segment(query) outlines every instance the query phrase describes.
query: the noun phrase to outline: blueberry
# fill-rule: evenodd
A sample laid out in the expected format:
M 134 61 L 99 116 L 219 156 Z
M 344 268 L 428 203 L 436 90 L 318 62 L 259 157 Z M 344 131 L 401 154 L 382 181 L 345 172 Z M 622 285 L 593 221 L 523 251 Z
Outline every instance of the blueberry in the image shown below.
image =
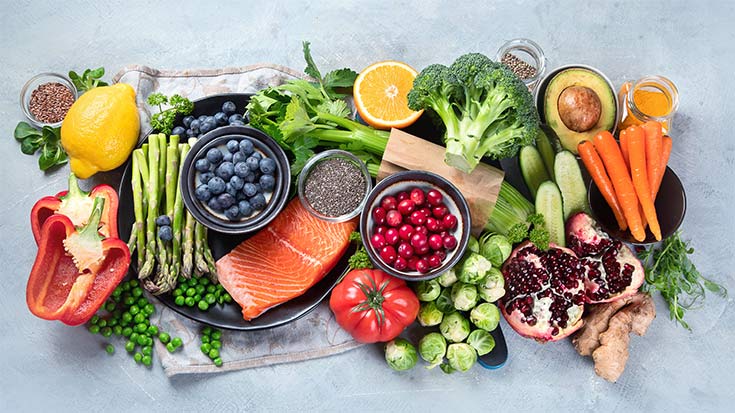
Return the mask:
M 234 171 L 236 175 L 242 178 L 244 178 L 249 174 L 251 173 L 250 169 L 246 163 L 244 162 L 237 162 L 239 163 L 234 163 Z M 234 160 L 234 155 L 233 157 L 233 162 Z
M 220 126 L 226 125 L 228 122 L 228 116 L 223 112 L 217 112 L 214 117 L 217 124 Z
M 174 135 L 179 135 L 177 136 L 182 137 L 185 135 L 186 131 L 187 130 L 183 127 L 179 126 L 175 127 L 174 127 L 171 134 Z
M 266 207 L 266 202 L 265 198 L 263 194 L 259 193 L 252 197 L 251 197 L 249 201 L 251 205 L 254 210 L 261 210 Z
M 236 205 L 232 205 L 231 207 L 227 208 L 224 212 L 225 216 L 231 221 L 235 221 L 239 219 L 239 207 Z
M 234 154 L 235 153 L 239 151 L 239 142 L 234 139 L 227 141 L 226 146 L 228 151 Z
M 239 211 L 240 215 L 246 217 L 252 214 L 252 208 L 250 204 L 247 200 L 242 200 L 238 202 Z
M 248 168 L 252 171 L 257 171 L 259 168 L 259 159 L 255 158 L 253 155 L 256 155 L 254 154 L 248 158 L 247 158 L 245 163 L 247 164 Z
M 183 118 L 183 123 L 185 127 L 189 128 L 194 118 L 193 116 L 187 116 Z
M 256 185 L 252 183 L 245 183 L 242 189 L 242 191 L 246 196 L 251 197 L 255 196 L 258 192 L 258 189 Z
M 262 185 L 261 187 L 260 183 L 254 183 L 254 184 L 256 188 L 256 192 L 258 193 L 262 193 L 263 192 Z
M 243 200 L 247 200 L 248 198 L 242 191 L 238 191 L 237 196 L 236 194 L 236 199 L 238 202 Z
M 256 180 L 256 175 L 254 172 L 250 171 L 249 172 L 249 167 L 248 170 L 248 174 L 242 179 L 247 183 L 254 183 Z
M 224 153 L 223 158 L 223 162 L 232 162 L 233 160 L 233 154 L 228 151 L 229 152 Z
M 219 195 L 218 194 L 217 200 L 222 209 L 226 209 L 233 205 L 236 202 L 234 197 L 228 193 L 227 194 L 226 192 Z
M 234 164 L 231 162 L 222 162 L 215 171 L 215 174 L 227 182 L 234 174 Z
M 222 161 L 223 157 L 223 155 L 221 151 L 217 148 L 212 148 L 208 150 L 206 154 L 206 158 L 210 163 L 214 164 L 218 164 Z
M 243 126 L 246 124 L 242 121 L 234 121 L 229 123 L 230 126 Z
M 170 226 L 162 226 L 158 228 L 158 236 L 162 241 L 167 242 L 171 241 L 173 238 L 173 234 L 172 227 Z
M 249 139 L 244 139 L 239 142 L 240 152 L 247 156 L 248 156 L 252 154 L 254 150 L 254 146 L 251 140 Z
M 224 209 L 222 207 L 219 203 L 218 198 L 213 196 L 208 202 L 207 204 L 209 208 L 215 211 L 220 212 Z
M 230 180 L 229 184 L 233 186 L 236 190 L 241 190 L 244 184 L 244 180 L 240 177 L 236 175 L 230 179 Z
M 247 155 L 246 155 L 241 152 L 237 151 L 238 152 L 233 153 L 233 157 L 232 162 L 235 164 L 242 162 L 243 162 L 247 159 Z
M 155 219 L 155 222 L 156 226 L 170 226 L 171 224 L 171 220 L 169 216 L 167 215 L 161 215 Z
M 202 133 L 206 133 L 216 128 L 216 123 L 206 120 L 200 123 L 200 130 Z
M 232 124 L 234 122 L 243 122 L 243 116 L 239 114 L 232 114 L 228 119 L 228 123 Z
M 259 185 L 260 183 L 261 187 L 265 192 L 269 192 L 273 190 L 275 186 L 275 178 L 271 175 L 262 175 L 259 180 Z
M 226 188 L 225 192 L 229 194 L 234 198 L 237 195 L 238 191 L 232 184 L 228 182 L 226 185 Z
M 263 157 L 263 156 L 260 152 L 256 151 L 252 154 L 251 153 L 251 157 L 253 157 L 259 160 L 260 161 Z
M 195 169 L 200 172 L 208 172 L 210 167 L 210 162 L 205 158 L 200 158 L 202 159 L 198 159 L 195 163 Z
M 190 129 L 187 129 L 185 133 L 188 138 L 196 137 L 196 133 Z
M 190 129 L 196 133 L 198 133 L 200 130 L 201 123 L 196 119 L 195 119 L 193 120 L 192 120 L 189 126 Z
M 274 160 L 269 158 L 265 158 L 260 160 L 259 164 L 261 172 L 268 175 L 272 175 L 276 170 L 276 164 Z
M 207 184 L 214 176 L 215 175 L 211 172 L 205 172 L 199 174 L 199 182 L 203 184 Z
M 217 195 L 218 195 L 224 192 L 226 188 L 226 186 L 225 182 L 221 177 L 215 176 L 208 183 L 209 190 L 210 190 L 212 194 Z
M 200 115 L 197 119 L 199 122 L 201 124 L 205 122 L 207 118 L 207 115 Z
M 227 101 L 223 103 L 222 108 L 222 112 L 223 112 L 228 115 L 233 114 L 236 110 L 236 105 L 231 101 Z
M 195 197 L 200 201 L 204 202 L 209 201 L 210 198 L 211 200 L 212 194 L 207 184 L 200 184 L 195 190 Z

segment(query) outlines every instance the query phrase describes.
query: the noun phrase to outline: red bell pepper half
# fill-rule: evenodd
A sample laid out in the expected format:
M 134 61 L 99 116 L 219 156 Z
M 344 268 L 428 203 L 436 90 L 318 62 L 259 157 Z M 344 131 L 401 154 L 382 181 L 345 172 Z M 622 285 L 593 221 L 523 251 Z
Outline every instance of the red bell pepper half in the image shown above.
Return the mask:
M 96 197 L 102 197 L 105 201 L 105 206 L 102 213 L 100 233 L 105 237 L 118 238 L 117 219 L 118 197 L 117 192 L 110 185 L 98 185 L 90 192 L 84 192 L 80 188 L 76 177 L 72 172 L 69 177 L 69 190 L 60 192 L 54 196 L 46 196 L 37 201 L 31 212 L 31 226 L 37 245 L 41 240 L 41 229 L 45 221 L 55 214 L 65 215 L 72 221 L 75 226 L 80 227 L 86 224 L 92 210 L 92 206 Z
M 98 230 L 106 199 L 98 195 L 93 201 L 92 212 L 83 228 L 77 230 L 74 224 L 66 215 L 54 214 L 47 218 L 41 229 L 39 248 L 27 285 L 26 296 L 27 304 L 31 312 L 39 318 L 50 320 L 59 320 L 68 325 L 79 325 L 90 319 L 110 295 L 126 274 L 130 263 L 130 253 L 126 243 L 116 238 L 104 238 L 98 234 Z

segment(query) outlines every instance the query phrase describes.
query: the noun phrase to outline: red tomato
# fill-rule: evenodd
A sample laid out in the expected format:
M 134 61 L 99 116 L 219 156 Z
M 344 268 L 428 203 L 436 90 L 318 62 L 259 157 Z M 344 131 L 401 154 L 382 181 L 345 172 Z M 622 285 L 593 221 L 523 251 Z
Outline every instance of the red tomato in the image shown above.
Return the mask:
M 391 276 L 380 270 L 368 269 L 351 270 L 338 285 L 333 289 L 330 300 L 330 307 L 334 314 L 339 325 L 353 336 L 355 340 L 363 343 L 386 342 L 395 338 L 409 325 L 415 320 L 419 309 L 419 302 L 413 290 L 406 285 L 405 281 Z

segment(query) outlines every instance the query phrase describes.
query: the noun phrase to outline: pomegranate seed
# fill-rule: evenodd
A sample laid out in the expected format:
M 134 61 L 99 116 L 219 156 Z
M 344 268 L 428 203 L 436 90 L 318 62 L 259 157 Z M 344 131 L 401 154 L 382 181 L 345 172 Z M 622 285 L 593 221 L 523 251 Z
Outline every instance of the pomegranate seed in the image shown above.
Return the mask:
M 399 236 L 402 240 L 406 241 L 410 240 L 410 238 L 414 231 L 414 227 L 408 224 L 403 224 L 399 229 Z
M 398 255 L 406 259 L 408 259 L 414 256 L 414 250 L 409 243 L 405 242 L 403 242 L 398 246 L 397 251 Z
M 397 200 L 399 203 L 404 200 L 409 199 L 409 193 L 405 191 L 401 191 L 397 196 Z
M 388 245 L 383 247 L 380 251 L 380 256 L 383 261 L 388 264 L 392 264 L 395 260 L 397 256 L 396 251 L 394 247 L 390 245 Z
M 372 213 L 373 219 L 377 224 L 381 225 L 385 222 L 386 216 L 386 211 L 384 208 L 380 207 L 375 207 Z
M 426 216 L 420 211 L 414 211 L 410 216 L 409 221 L 414 225 L 418 226 L 423 225 L 426 221 Z
M 457 226 L 458 222 L 457 217 L 452 214 L 448 214 L 443 217 L 442 222 L 443 227 L 447 230 L 451 230 L 453 229 Z
M 425 225 L 428 231 L 433 233 L 437 233 L 441 231 L 442 227 L 440 223 L 437 219 L 432 217 L 428 217 L 427 219 L 426 217 L 426 223 Z
M 430 256 L 429 255 L 428 261 L 429 267 L 433 269 L 438 267 L 442 265 L 442 260 L 438 255 L 434 254 Z
M 403 218 L 401 214 L 398 210 L 392 210 L 388 211 L 386 216 L 385 221 L 389 226 L 394 227 L 401 225 Z
M 381 234 L 377 234 L 376 232 L 371 238 L 371 244 L 374 249 L 378 250 L 382 248 L 386 245 L 386 242 L 385 237 Z
M 425 201 L 425 195 L 423 190 L 418 188 L 414 188 L 410 193 L 410 199 L 413 200 L 416 205 L 419 206 L 423 205 Z
M 409 270 L 414 271 L 416 271 L 416 266 L 419 259 L 419 258 L 415 256 L 408 259 L 407 265 Z
M 382 199 L 381 203 L 381 207 L 387 211 L 389 210 L 396 209 L 398 202 L 395 197 L 391 196 L 387 196 Z
M 437 234 L 433 234 L 428 238 L 428 243 L 431 249 L 435 250 L 439 250 L 443 248 L 444 246 L 443 240 L 441 236 Z
M 414 248 L 419 248 L 424 246 L 427 245 L 428 241 L 427 236 L 420 232 L 418 232 L 413 234 L 411 238 L 410 243 Z
M 426 258 L 422 258 L 417 261 L 416 266 L 416 270 L 421 273 L 423 274 L 428 273 L 429 269 L 430 270 L 428 261 Z
M 398 243 L 399 239 L 399 233 L 397 229 L 395 228 L 388 228 L 384 236 L 385 242 L 390 245 L 394 245 Z
M 451 251 L 452 250 L 457 247 L 457 239 L 452 235 L 446 235 L 443 239 L 443 243 L 445 248 Z
M 448 211 L 447 207 L 443 205 L 439 205 L 432 208 L 432 214 L 435 218 L 439 219 L 444 217 L 448 212 Z
M 401 201 L 400 201 L 397 207 L 398 212 L 405 216 L 409 215 L 414 211 L 415 207 L 415 205 L 413 201 L 409 199 L 405 199 Z
M 437 190 L 436 189 L 432 189 L 428 191 L 427 196 L 427 200 L 430 206 L 437 206 L 441 205 L 443 201 L 443 197 L 441 193 Z
M 384 225 L 381 225 L 377 227 L 376 234 L 379 234 L 384 235 L 388 228 L 388 227 Z
M 405 258 L 398 256 L 395 260 L 392 267 L 399 271 L 404 271 L 408 266 L 408 262 Z
M 418 247 L 417 246 L 414 250 L 414 253 L 419 256 L 422 256 L 427 254 L 430 252 L 430 248 L 428 244 L 428 243 Z
M 421 233 L 428 236 L 428 230 L 425 226 L 421 225 L 422 226 L 416 226 L 414 229 L 414 233 Z

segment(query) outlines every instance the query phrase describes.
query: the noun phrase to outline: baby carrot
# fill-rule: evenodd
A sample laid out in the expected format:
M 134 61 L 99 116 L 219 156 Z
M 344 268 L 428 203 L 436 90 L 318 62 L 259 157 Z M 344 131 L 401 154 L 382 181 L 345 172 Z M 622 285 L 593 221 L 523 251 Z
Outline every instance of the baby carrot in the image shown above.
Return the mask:
M 619 138 L 620 148 L 627 167 L 629 171 L 630 169 L 629 150 L 629 146 L 628 142 L 629 140 L 627 130 L 620 130 Z
M 602 160 L 609 175 L 630 230 L 634 238 L 639 241 L 645 240 L 645 231 L 642 226 L 638 200 L 631 178 L 625 166 L 625 162 L 619 147 L 613 136 L 608 131 L 604 131 L 597 134 L 594 138 L 594 145 Z
M 648 181 L 654 183 L 658 181 L 659 175 L 663 176 L 661 164 L 662 140 L 662 129 L 660 123 L 653 121 L 647 121 L 641 126 L 645 133 L 645 146 L 646 158 Z M 651 195 L 653 199 L 656 199 L 652 189 Z
M 661 172 L 655 182 L 651 185 L 652 193 L 652 199 L 655 201 L 657 195 L 660 188 L 661 183 L 666 170 L 672 147 L 672 139 L 668 136 L 663 136 L 662 141 Z
M 630 159 L 630 168 L 633 185 L 640 201 L 643 213 L 650 227 L 651 231 L 659 242 L 661 239 L 661 232 L 654 204 L 651 196 L 651 192 L 646 169 L 646 146 L 645 142 L 646 138 L 643 129 L 636 126 L 632 126 L 627 130 Z
M 578 145 L 578 152 L 587 170 L 606 201 L 611 208 L 621 230 L 627 230 L 627 224 L 622 210 L 616 196 L 615 191 L 605 169 L 602 161 L 595 149 L 592 142 L 585 140 Z

